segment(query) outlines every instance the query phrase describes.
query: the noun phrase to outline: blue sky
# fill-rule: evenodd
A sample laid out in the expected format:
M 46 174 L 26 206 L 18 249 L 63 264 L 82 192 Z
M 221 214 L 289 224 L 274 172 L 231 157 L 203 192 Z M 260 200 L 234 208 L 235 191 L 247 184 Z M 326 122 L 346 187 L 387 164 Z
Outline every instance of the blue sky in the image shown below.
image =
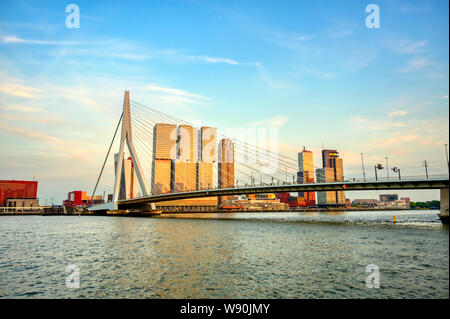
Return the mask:
M 221 128 L 258 126 L 279 127 L 280 151 L 293 157 L 304 145 L 315 152 L 315 164 L 320 167 L 320 151 L 322 147 L 338 149 L 343 157 L 346 175 L 361 175 L 360 152 L 364 152 L 368 173 L 373 165 L 388 156 L 391 163 L 401 167 L 404 175 L 423 174 L 422 160 L 429 160 L 431 174 L 446 173 L 444 145 L 448 140 L 449 7 L 447 1 L 329 1 L 74 1 L 0 1 L 0 145 L 2 149 L 1 178 L 39 179 L 39 197 L 61 201 L 69 191 L 76 189 L 91 190 L 120 112 L 124 90 L 129 89 L 133 99 L 179 117 Z M 365 8 L 371 2 L 380 6 L 380 29 L 367 29 Z M 79 29 L 67 29 L 65 8 L 70 3 L 78 4 L 81 16 Z M 408 192 L 415 199 L 437 198 L 437 192 Z M 104 185 L 112 179 L 113 173 L 109 162 Z M 356 192 L 351 198 L 376 196 Z

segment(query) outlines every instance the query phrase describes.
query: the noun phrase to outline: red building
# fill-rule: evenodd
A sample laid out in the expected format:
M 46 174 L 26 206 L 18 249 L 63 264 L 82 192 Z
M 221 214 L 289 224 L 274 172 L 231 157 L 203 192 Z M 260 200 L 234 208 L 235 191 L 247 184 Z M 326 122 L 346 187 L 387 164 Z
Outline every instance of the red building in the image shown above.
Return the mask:
M 37 191 L 38 181 L 26 181 L 4 180 L 0 180 L 0 206 L 5 206 L 8 198 L 25 199 L 37 199 Z
M 67 200 L 63 200 L 63 205 L 68 206 L 87 206 L 88 204 L 87 195 L 85 191 L 73 191 L 68 193 L 68 195 Z
M 87 206 L 92 203 L 92 204 L 96 204 L 103 203 L 103 200 L 101 195 L 94 196 L 94 197 L 91 201 L 91 196 L 87 196 L 87 192 L 85 191 L 73 191 L 68 193 L 68 197 L 67 199 L 63 201 L 63 205 L 68 206 Z
M 315 197 L 315 192 L 304 192 L 305 196 L 303 197 L 296 197 L 290 196 L 290 193 L 280 193 L 276 194 L 276 197 L 281 201 L 279 202 L 285 203 L 289 205 L 289 207 L 308 207 L 313 206 L 316 204 Z

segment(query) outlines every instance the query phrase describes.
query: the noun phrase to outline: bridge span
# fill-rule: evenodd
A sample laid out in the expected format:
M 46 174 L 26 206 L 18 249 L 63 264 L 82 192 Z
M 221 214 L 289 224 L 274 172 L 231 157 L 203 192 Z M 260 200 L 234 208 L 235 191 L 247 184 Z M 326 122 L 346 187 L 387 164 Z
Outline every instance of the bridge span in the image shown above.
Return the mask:
M 113 202 L 93 206 L 88 209 L 91 211 L 114 210 L 134 209 L 145 208 L 148 204 L 165 201 L 218 196 L 243 195 L 247 194 L 266 193 L 299 192 L 338 191 L 342 190 L 349 191 L 388 190 L 417 189 L 449 189 L 449 179 L 448 178 L 426 179 L 394 180 L 372 181 L 361 181 L 357 182 L 349 181 L 329 183 L 299 184 L 274 185 L 252 186 L 229 188 L 201 190 L 172 193 L 168 193 L 118 200 L 115 206 Z
M 314 179 L 310 179 L 314 173 L 306 179 L 299 177 L 297 161 L 287 156 L 253 146 L 235 139 L 236 149 L 233 148 L 233 173 L 224 177 L 232 181 L 225 184 L 216 184 L 224 187 L 212 188 L 215 183 L 207 183 L 199 184 L 195 187 L 186 187 L 185 189 L 208 187 L 209 189 L 152 194 L 160 191 L 155 190 L 156 183 L 152 181 L 154 187 L 150 188 L 134 142 L 142 148 L 139 154 L 144 156 L 150 156 L 150 161 L 155 161 L 155 123 L 164 123 L 178 129 L 172 129 L 171 134 L 175 132 L 176 139 L 170 138 L 174 143 L 163 142 L 164 155 L 166 147 L 172 151 L 175 144 L 177 152 L 181 152 L 181 144 L 186 147 L 185 143 L 178 131 L 182 125 L 192 126 L 188 123 L 136 102 L 130 100 L 130 92 L 125 90 L 123 110 L 115 131 L 92 194 L 93 199 L 117 133 L 121 124 L 121 134 L 119 148 L 119 152 L 115 154 L 115 174 L 112 201 L 102 204 L 88 207 L 89 211 L 95 212 L 125 210 L 143 211 L 154 210 L 157 202 L 208 197 L 269 193 L 309 192 L 386 190 L 419 189 L 441 189 L 441 216 L 448 218 L 448 204 L 449 174 L 430 176 L 426 167 L 426 175 L 422 177 L 401 176 L 399 167 L 391 168 L 397 174 L 396 178 L 389 179 L 389 171 L 387 161 L 385 168 L 380 164 L 375 165 L 375 180 L 366 179 L 363 166 L 363 181 L 343 175 L 343 171 L 338 175 L 335 167 L 333 183 L 322 170 L 316 169 L 316 180 L 320 183 L 314 183 Z M 132 162 L 132 169 L 130 180 L 140 189 L 141 197 L 136 197 L 132 186 L 129 196 L 124 196 L 123 189 L 124 184 L 122 180 L 125 175 L 125 148 L 128 148 L 129 158 Z M 170 175 L 166 182 L 170 182 L 170 189 L 180 189 L 171 185 L 198 182 L 197 178 L 190 174 L 190 179 L 182 182 L 177 182 L 176 177 L 172 178 L 173 168 L 170 168 Z M 273 173 L 269 174 L 262 170 L 269 161 L 277 164 Z M 174 159 L 181 160 L 180 153 L 176 155 L 165 156 L 163 160 L 170 160 L 172 166 Z M 250 185 L 240 186 L 234 172 L 238 172 L 241 176 L 238 180 L 250 181 Z M 381 169 L 386 169 L 386 179 L 381 181 L 377 173 Z M 135 106 L 134 124 L 133 128 L 132 121 L 131 105 Z M 260 185 L 256 186 L 254 174 L 259 175 Z M 257 154 L 264 154 L 260 160 L 255 162 Z M 193 164 L 198 162 L 192 157 L 189 163 Z M 292 179 L 292 183 L 288 183 L 288 171 Z M 240 161 L 234 160 L 235 154 Z M 202 158 L 201 163 L 208 164 Z M 268 178 L 272 183 L 267 183 Z M 192 146 L 190 151 L 194 153 Z M 240 170 L 237 165 L 241 164 Z M 133 197 L 128 199 L 122 197 Z

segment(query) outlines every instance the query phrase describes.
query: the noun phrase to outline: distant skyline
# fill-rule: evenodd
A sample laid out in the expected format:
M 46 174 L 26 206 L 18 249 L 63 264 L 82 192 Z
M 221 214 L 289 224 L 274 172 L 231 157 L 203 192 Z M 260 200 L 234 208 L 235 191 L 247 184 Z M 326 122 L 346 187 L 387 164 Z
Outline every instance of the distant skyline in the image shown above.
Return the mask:
M 447 173 L 444 145 L 449 142 L 449 78 L 449 13 L 448 1 L 433 0 L 345 1 L 125 1 L 0 1 L 0 145 L 2 152 L 0 179 L 39 180 L 38 195 L 41 201 L 60 203 L 71 190 L 86 190 L 90 196 L 121 111 L 124 91 L 130 89 L 131 99 L 189 121 L 223 129 L 238 127 L 278 127 L 280 152 L 295 159 L 304 146 L 314 152 L 315 167 L 321 166 L 321 148 L 337 149 L 343 159 L 344 175 L 362 176 L 360 152 L 364 155 L 367 176 L 373 177 L 373 166 L 389 157 L 390 166 L 400 166 L 404 176 L 424 174 L 422 162 L 428 160 L 430 175 Z M 370 2 L 380 6 L 380 29 L 367 29 L 365 8 Z M 65 8 L 70 3 L 78 4 L 81 15 L 79 29 L 67 29 Z M 438 191 L 392 191 L 415 200 L 439 199 Z M 98 194 L 111 192 L 114 162 L 111 155 Z M 383 192 L 346 192 L 349 198 L 376 198 Z

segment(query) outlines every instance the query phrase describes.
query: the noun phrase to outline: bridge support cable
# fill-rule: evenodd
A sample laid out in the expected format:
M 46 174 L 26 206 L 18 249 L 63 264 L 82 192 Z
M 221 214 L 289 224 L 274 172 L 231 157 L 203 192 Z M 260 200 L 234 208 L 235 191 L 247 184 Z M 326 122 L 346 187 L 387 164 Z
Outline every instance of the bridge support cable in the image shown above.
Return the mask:
M 101 169 L 97 180 L 91 197 L 92 201 L 94 196 L 103 171 L 108 158 L 114 141 L 118 130 L 123 117 L 123 112 L 122 112 L 118 122 L 112 139 L 107 153 Z
M 150 114 L 145 110 L 141 107 L 133 104 L 135 107 L 135 112 L 132 114 L 139 114 L 137 120 L 146 127 L 155 125 L 156 122 L 168 122 L 177 125 L 181 123 L 188 123 L 188 122 L 181 120 L 177 122 L 173 117 L 169 117 L 160 112 L 159 111 L 160 115 L 152 113 Z M 292 183 L 297 183 L 297 175 L 296 177 L 297 165 L 294 166 L 295 174 L 289 173 L 290 176 L 288 180 L 282 177 L 276 177 L 276 180 L 283 183 L 288 182 L 289 184 L 292 176 Z M 284 163 L 280 163 L 286 165 L 285 170 L 278 169 L 277 171 L 278 175 L 286 176 L 287 167 L 292 170 L 293 165 L 289 163 Z M 244 158 L 250 151 L 246 149 L 244 151 L 245 154 L 240 154 L 240 145 L 236 145 L 235 153 L 237 157 Z M 258 175 L 262 177 L 258 180 L 263 184 L 271 184 L 263 181 L 261 172 L 257 168 L 246 165 L 250 170 L 254 170 Z M 268 178 L 273 182 L 274 177 L 266 174 L 263 175 L 270 177 Z M 148 121 L 147 117 L 151 117 L 152 121 Z M 259 178 L 251 178 L 256 181 Z M 243 164 L 237 162 L 234 164 Z M 273 161 L 278 159 L 272 158 Z M 263 165 L 256 163 L 260 166 L 264 166 Z M 147 132 L 151 134 L 150 130 Z
M 261 185 L 266 185 L 275 184 L 274 179 L 280 184 L 286 184 L 303 183 L 303 180 L 298 180 L 297 173 L 298 168 L 297 165 L 287 161 L 284 159 L 288 159 L 294 162 L 295 160 L 280 154 L 273 153 L 258 147 L 253 147 L 247 143 L 242 143 L 234 139 L 235 145 L 235 154 L 236 158 L 244 159 L 241 161 L 235 161 L 235 169 L 241 174 L 243 173 L 236 166 L 239 165 L 244 167 L 244 169 L 255 172 L 255 177 L 253 174 L 244 174 L 246 178 L 250 177 L 250 185 L 259 180 Z M 193 126 L 188 122 L 163 113 L 131 100 L 131 104 L 134 108 L 133 117 L 133 122 L 139 122 L 151 137 L 152 135 L 152 130 L 147 127 L 153 127 L 157 122 L 170 123 L 176 125 L 185 124 Z M 261 149 L 268 162 L 260 163 L 255 163 L 257 167 L 245 164 L 245 159 L 252 155 L 254 159 L 255 156 L 261 153 Z M 277 168 L 273 175 L 262 173 L 259 168 L 266 165 L 270 161 L 276 161 L 281 166 Z M 268 178 L 271 182 L 265 182 L 263 181 Z M 150 145 L 153 143 L 150 140 Z M 275 154 L 276 156 L 271 155 L 269 154 Z M 317 171 L 315 177 L 317 177 Z M 324 178 L 326 176 L 320 176 Z M 221 134 L 216 135 L 221 136 Z
M 255 152 L 260 152 L 260 150 L 267 154 L 268 153 L 273 155 L 281 165 L 282 167 L 289 168 L 290 171 L 294 170 L 294 174 L 290 173 L 288 174 L 296 181 L 296 172 L 298 171 L 297 160 L 279 153 L 274 153 L 265 149 L 242 142 L 236 139 L 232 139 L 238 151 L 239 146 L 244 146 L 247 151 L 250 155 L 255 155 Z M 158 116 L 164 120 L 161 121 L 176 124 L 183 124 L 192 125 L 192 123 L 177 118 L 147 106 L 135 101 L 130 101 L 134 106 L 144 112 L 148 112 Z M 278 174 L 285 174 L 285 172 L 279 170 Z M 227 137 L 219 133 L 218 132 L 217 136 Z M 314 169 L 322 168 L 315 165 L 314 164 Z M 325 178 L 324 173 L 321 173 L 320 177 Z M 284 178 L 276 178 L 281 180 Z M 298 181 L 301 183 L 304 181 Z
M 177 125 L 181 123 L 188 123 L 188 122 L 181 120 L 177 122 L 173 117 L 169 117 L 161 114 L 147 113 L 149 111 L 144 111 L 142 107 L 136 105 L 132 102 L 133 106 L 135 106 L 135 112 L 132 114 L 139 114 L 139 119 L 137 120 L 146 126 L 152 126 L 157 122 L 168 122 Z M 297 166 L 269 156 L 269 154 L 265 154 L 267 162 L 272 161 L 279 161 L 281 165 L 289 169 L 289 171 L 295 170 L 294 174 L 290 173 L 288 174 L 296 180 L 296 176 Z M 259 151 L 255 150 L 249 149 L 246 145 L 243 151 L 242 148 L 239 144 L 235 146 L 235 152 L 237 156 L 244 158 L 247 156 L 255 155 Z M 276 172 L 280 175 L 285 176 L 286 171 L 278 168 Z M 259 173 L 261 172 L 257 168 L 248 166 L 249 168 L 254 170 Z M 267 163 L 255 163 L 259 166 L 263 166 L 268 164 Z M 276 179 L 280 181 L 284 180 L 284 178 L 277 177 Z M 268 176 L 271 181 L 272 176 L 266 174 L 262 174 Z M 147 117 L 151 117 L 152 121 L 148 121 Z M 149 123 L 146 125 L 143 122 Z
M 257 146 L 253 146 L 247 143 L 240 141 L 236 139 L 232 139 L 237 149 L 238 148 L 242 148 L 246 150 L 249 155 L 256 155 L 260 153 L 264 153 L 268 156 L 272 153 L 272 158 L 270 159 L 276 160 L 286 166 L 296 170 L 297 168 L 296 160 L 283 155 L 278 153 L 274 153 L 270 151 L 261 148 Z M 161 121 L 176 124 L 184 124 L 194 126 L 193 124 L 183 120 L 178 119 L 174 117 L 152 109 L 144 106 L 136 102 L 132 102 L 133 107 L 134 106 L 146 115 L 152 117 Z M 219 133 L 218 132 L 217 136 L 224 138 L 229 138 L 226 136 Z M 285 160 L 285 159 L 292 161 L 293 162 L 289 162 Z
M 175 122 L 181 122 L 184 124 L 188 125 L 192 125 L 194 124 L 188 122 L 169 115 L 152 108 L 144 105 L 135 101 L 130 101 L 135 105 L 137 105 L 150 111 L 156 113 L 161 114 L 161 115 L 171 119 Z M 238 141 L 240 140 L 235 140 L 236 143 L 240 143 L 244 144 L 248 147 L 252 147 L 252 148 L 261 150 L 262 151 L 271 153 L 276 156 L 284 158 L 289 161 L 293 161 L 292 162 L 291 164 L 296 165 L 297 161 L 296 159 L 293 159 L 289 157 L 278 153 L 274 153 L 260 147 L 248 144 L 249 143 Z M 227 136 L 219 134 L 218 135 L 225 138 L 227 137 Z
M 133 117 L 133 123 L 142 130 L 146 132 L 146 134 L 152 137 L 154 135 L 153 134 L 150 129 L 148 129 L 149 126 L 153 126 L 159 119 L 156 119 L 156 122 L 149 122 L 146 120 L 142 118 L 138 117 Z M 257 168 L 241 163 L 238 161 L 236 161 L 235 164 L 239 164 L 246 167 L 247 168 L 255 171 L 255 173 L 259 174 L 260 172 Z M 236 156 L 241 158 L 245 158 L 245 155 L 241 154 L 240 155 L 239 148 L 236 148 L 235 153 Z M 263 182 L 264 181 L 260 179 L 261 183 L 268 184 Z M 139 112 L 133 112 L 133 114 L 137 114 Z M 247 174 L 247 178 L 252 176 Z M 148 140 L 151 144 L 152 139 Z M 235 169 L 239 171 L 240 170 L 235 167 Z M 268 175 L 270 179 L 271 179 L 271 175 Z M 277 180 L 281 181 L 278 177 Z M 284 170 L 282 173 L 285 174 Z M 256 177 L 255 180 L 257 179 Z
M 289 181 L 291 177 L 296 181 L 298 168 L 297 164 L 295 164 L 286 161 L 284 158 L 288 159 L 294 162 L 298 161 L 281 154 L 276 154 L 260 148 L 256 147 L 252 147 L 247 143 L 242 143 L 235 139 L 234 140 L 236 149 L 234 150 L 238 156 L 240 150 L 244 144 L 244 156 L 252 156 L 250 155 L 256 156 L 257 152 L 260 153 L 257 149 L 263 150 L 265 154 L 270 153 L 274 154 L 278 157 L 272 156 L 271 160 L 276 160 L 282 167 L 287 168 L 292 172 L 293 169 L 294 173 L 289 173 Z M 180 123 L 184 124 L 193 125 L 186 121 L 178 119 L 172 116 L 163 113 L 148 107 L 136 102 L 132 101 L 132 105 L 139 111 L 138 113 L 145 118 L 147 116 L 152 117 L 155 121 L 159 121 L 166 122 L 178 125 Z M 287 170 L 278 169 L 277 171 L 278 175 L 285 176 Z M 286 178 L 281 177 L 277 177 L 277 180 L 281 181 Z M 218 136 L 222 136 L 219 133 Z
M 133 122 L 135 126 L 134 135 L 138 144 L 137 144 L 140 149 L 142 148 L 143 151 L 151 161 L 152 159 L 152 147 L 147 146 L 152 144 L 151 143 L 153 139 L 153 134 L 145 127 L 148 125 L 143 124 L 141 121 L 136 118 L 133 117 Z M 252 176 L 247 174 L 235 167 L 235 170 L 239 173 L 248 177 Z M 143 133 L 144 137 L 141 137 L 141 131 L 143 131 Z M 171 182 L 174 183 L 174 180 L 171 179 Z M 192 181 L 190 182 L 194 182 L 196 181 Z

